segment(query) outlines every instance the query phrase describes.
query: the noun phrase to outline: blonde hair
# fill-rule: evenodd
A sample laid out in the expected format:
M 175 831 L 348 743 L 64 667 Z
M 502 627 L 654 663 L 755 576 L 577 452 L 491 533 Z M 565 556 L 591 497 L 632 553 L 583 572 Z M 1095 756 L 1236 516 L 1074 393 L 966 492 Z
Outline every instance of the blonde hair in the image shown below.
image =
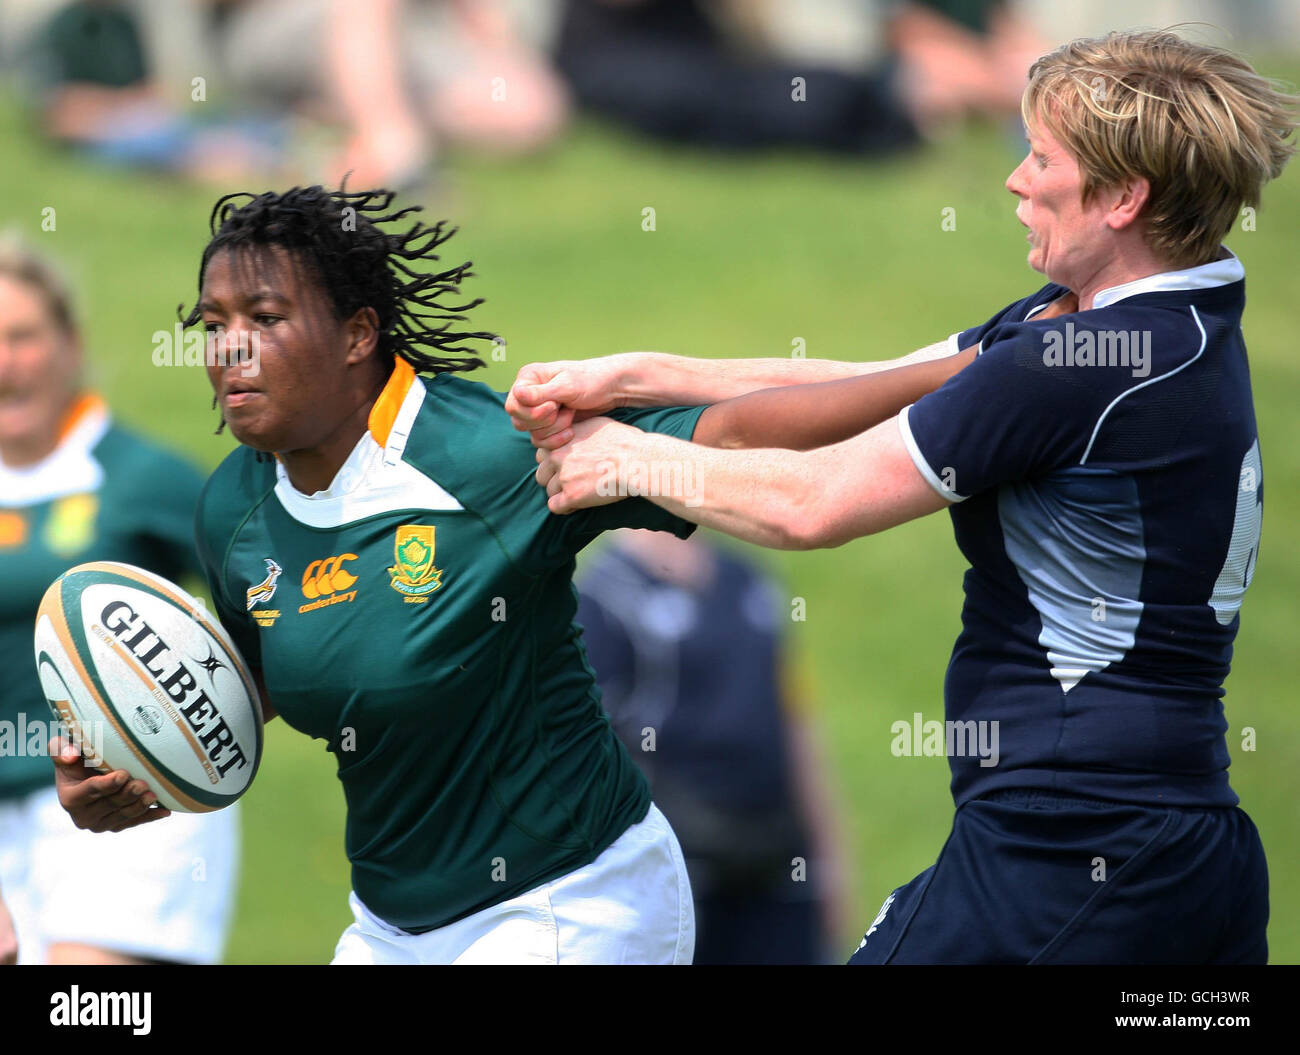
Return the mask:
M 1296 148 L 1289 140 L 1296 127 L 1294 107 L 1298 100 L 1229 51 L 1190 42 L 1168 31 L 1115 32 L 1100 38 L 1075 40 L 1038 59 L 1030 69 L 1028 86 L 1022 100 L 1022 115 L 1028 128 L 1040 121 L 1078 160 L 1085 205 L 1098 190 L 1137 176 L 1148 179 L 1151 194 L 1142 215 L 1148 244 L 1159 257 L 1180 268 L 1212 261 L 1243 205 L 1258 206 L 1262 184 L 1278 175 Z
M 57 269 L 16 235 L 0 234 L 0 276 L 31 287 L 39 293 L 56 325 L 67 335 L 77 332 L 69 287 Z

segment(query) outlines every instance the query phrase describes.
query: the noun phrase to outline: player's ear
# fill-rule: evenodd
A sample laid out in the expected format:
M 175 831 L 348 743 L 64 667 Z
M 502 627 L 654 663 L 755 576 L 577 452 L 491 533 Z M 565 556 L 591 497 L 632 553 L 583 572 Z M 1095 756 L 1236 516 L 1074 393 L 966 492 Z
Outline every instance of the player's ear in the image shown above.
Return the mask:
M 347 353 L 345 361 L 349 366 L 361 362 L 375 353 L 377 346 L 379 327 L 377 313 L 371 307 L 364 307 L 357 310 L 344 324 L 345 336 L 347 344 Z
M 1117 231 L 1129 226 L 1137 220 L 1150 198 L 1150 183 L 1145 177 L 1129 177 L 1113 189 L 1111 205 L 1106 218 L 1107 225 Z

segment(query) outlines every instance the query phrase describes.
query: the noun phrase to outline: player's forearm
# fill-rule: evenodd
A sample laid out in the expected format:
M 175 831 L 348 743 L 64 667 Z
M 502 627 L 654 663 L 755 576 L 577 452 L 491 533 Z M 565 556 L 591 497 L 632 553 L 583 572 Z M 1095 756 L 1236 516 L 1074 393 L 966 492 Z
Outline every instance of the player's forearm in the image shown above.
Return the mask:
M 556 449 L 539 451 L 537 481 L 547 489 L 550 512 L 561 514 L 630 497 L 644 497 L 681 518 L 731 534 L 740 539 L 773 548 L 806 549 L 837 546 L 945 508 L 950 500 L 930 483 L 915 464 L 897 420 L 888 421 L 846 441 L 811 452 L 768 449 L 738 451 L 704 447 L 603 418 L 580 422 L 571 441 Z
M 776 447 L 797 450 L 809 450 L 841 442 L 897 415 L 902 409 L 941 385 L 975 358 L 974 347 L 959 354 L 834 381 L 761 390 L 710 406 L 701 417 L 693 440 L 703 445 L 728 448 Z
M 762 389 L 822 383 L 851 378 L 915 362 L 948 356 L 952 351 L 947 342 L 939 342 L 898 359 L 859 363 L 820 359 L 789 359 L 775 358 L 724 360 L 701 359 L 654 352 L 624 353 L 616 358 L 622 360 L 616 405 L 627 406 L 690 405 L 710 404 L 742 396 Z
M 821 382 L 857 376 L 861 371 L 860 365 L 829 360 L 763 359 L 719 360 L 701 359 L 654 352 L 625 353 L 619 388 L 620 406 L 696 405 L 720 402 L 766 388 Z
M 817 527 L 815 502 L 818 486 L 811 455 L 796 451 L 768 449 L 736 451 L 713 449 L 661 435 L 629 429 L 602 471 L 607 494 L 643 496 L 683 519 L 721 531 L 747 542 L 778 549 L 803 549 L 825 544 Z

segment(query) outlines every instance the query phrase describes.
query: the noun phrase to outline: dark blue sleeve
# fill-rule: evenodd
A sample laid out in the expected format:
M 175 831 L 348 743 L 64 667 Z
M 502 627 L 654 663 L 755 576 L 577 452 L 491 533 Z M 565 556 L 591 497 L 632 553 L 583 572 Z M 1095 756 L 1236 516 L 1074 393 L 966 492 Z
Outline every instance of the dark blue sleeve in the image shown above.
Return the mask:
M 993 328 L 1005 322 L 1021 322 L 1036 308 L 1050 303 L 1066 291 L 1065 287 L 1050 282 L 1031 295 L 1004 308 L 983 324 L 961 331 L 957 336 L 957 350 L 961 350 L 982 342 Z
M 951 500 L 960 500 L 1003 483 L 1045 473 L 1080 460 L 1098 413 L 1096 405 L 1101 393 L 1078 371 L 1049 366 L 1044 361 L 1043 331 L 1051 324 L 991 328 L 983 354 L 939 388 L 903 410 L 898 421 L 913 462 L 935 489 Z

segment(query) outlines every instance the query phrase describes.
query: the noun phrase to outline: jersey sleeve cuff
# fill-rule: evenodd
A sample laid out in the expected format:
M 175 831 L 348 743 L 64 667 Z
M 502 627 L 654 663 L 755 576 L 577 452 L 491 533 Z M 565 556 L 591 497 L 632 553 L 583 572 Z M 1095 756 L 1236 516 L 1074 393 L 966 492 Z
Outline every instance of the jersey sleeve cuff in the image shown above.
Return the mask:
M 899 430 L 907 450 L 915 466 L 928 483 L 941 497 L 950 502 L 962 502 L 969 496 L 959 494 L 945 484 L 935 472 L 921 451 L 912 432 L 909 421 L 910 405 L 902 410 L 897 418 Z
M 961 340 L 962 334 L 970 331 L 960 331 L 949 336 L 947 341 L 948 347 L 948 355 L 954 355 L 958 354 L 962 351 Z M 977 356 L 982 355 L 983 349 L 983 343 L 982 338 L 975 347 Z

